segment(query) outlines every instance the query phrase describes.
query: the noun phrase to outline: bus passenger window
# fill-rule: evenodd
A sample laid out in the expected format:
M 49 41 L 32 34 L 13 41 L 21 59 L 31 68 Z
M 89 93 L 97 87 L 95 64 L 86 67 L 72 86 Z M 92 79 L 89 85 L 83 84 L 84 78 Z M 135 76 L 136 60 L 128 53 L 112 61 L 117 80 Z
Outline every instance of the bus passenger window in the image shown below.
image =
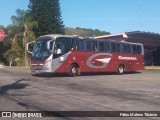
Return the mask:
M 108 54 L 109 50 L 108 42 L 105 42 L 105 52 L 107 52 Z
M 84 40 L 79 40 L 79 50 L 82 50 L 83 52 L 84 48 Z
M 122 53 L 127 53 L 127 45 L 126 44 L 122 44 Z
M 121 52 L 120 45 L 119 43 L 116 43 L 117 51 L 119 54 Z
M 99 42 L 98 49 L 99 47 L 99 52 L 104 52 L 105 50 L 105 43 L 103 42 Z
M 137 50 L 138 54 L 142 54 L 142 47 L 138 45 L 137 48 Z
M 127 53 L 131 53 L 131 47 L 128 43 L 127 48 Z
M 86 51 L 95 51 L 95 49 L 93 41 L 86 41 Z
M 75 50 L 73 51 L 78 50 L 78 40 L 74 39 L 72 43 L 72 49 L 70 50 Z
M 72 49 L 70 50 L 78 50 L 83 51 L 84 49 L 84 40 L 80 39 L 74 39 L 72 43 Z
M 133 54 L 137 54 L 137 46 L 136 45 L 132 45 L 132 52 Z
M 117 52 L 116 49 L 116 44 L 115 43 L 111 43 L 111 48 L 112 52 Z
M 94 45 L 95 51 L 98 51 L 98 48 L 97 41 L 94 41 Z

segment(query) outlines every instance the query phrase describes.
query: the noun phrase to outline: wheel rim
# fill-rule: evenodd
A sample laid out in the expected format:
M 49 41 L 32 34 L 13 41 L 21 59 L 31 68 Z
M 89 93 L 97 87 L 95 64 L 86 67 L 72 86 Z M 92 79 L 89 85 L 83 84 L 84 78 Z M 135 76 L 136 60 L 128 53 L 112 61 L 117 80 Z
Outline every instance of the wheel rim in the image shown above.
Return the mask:
M 121 65 L 119 68 L 119 73 L 123 73 L 124 71 L 124 69 Z
M 72 69 L 72 74 L 76 74 L 76 68 L 74 66 Z

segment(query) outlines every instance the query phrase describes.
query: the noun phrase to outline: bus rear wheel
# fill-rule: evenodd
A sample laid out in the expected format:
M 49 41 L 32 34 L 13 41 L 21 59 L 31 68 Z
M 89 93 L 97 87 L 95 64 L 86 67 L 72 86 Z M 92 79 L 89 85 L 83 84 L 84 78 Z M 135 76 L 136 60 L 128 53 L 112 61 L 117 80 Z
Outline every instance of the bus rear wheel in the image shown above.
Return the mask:
M 74 77 L 77 75 L 80 75 L 80 69 L 77 65 L 73 64 L 74 65 L 71 65 L 69 72 L 69 76 Z
M 120 75 L 124 74 L 125 67 L 123 66 L 125 65 L 119 65 L 118 70 L 118 74 Z

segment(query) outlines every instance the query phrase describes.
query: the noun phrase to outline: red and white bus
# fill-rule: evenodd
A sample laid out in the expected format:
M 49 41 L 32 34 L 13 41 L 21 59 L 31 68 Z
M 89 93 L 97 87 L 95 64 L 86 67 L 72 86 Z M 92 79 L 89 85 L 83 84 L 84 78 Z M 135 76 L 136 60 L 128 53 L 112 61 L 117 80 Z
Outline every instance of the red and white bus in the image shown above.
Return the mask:
M 83 38 L 72 36 L 60 35 L 56 35 L 52 34 L 54 35 L 45 35 L 40 37 L 36 40 L 34 44 L 34 48 L 32 53 L 31 66 L 31 71 L 33 74 L 42 73 L 67 73 L 71 76 L 74 76 L 79 75 L 84 72 L 118 72 L 119 74 L 123 74 L 124 72 L 135 71 L 144 69 L 144 53 L 143 44 L 140 43 L 120 42 L 112 40 L 105 40 L 95 39 Z M 31 43 L 27 43 L 27 48 L 29 47 Z

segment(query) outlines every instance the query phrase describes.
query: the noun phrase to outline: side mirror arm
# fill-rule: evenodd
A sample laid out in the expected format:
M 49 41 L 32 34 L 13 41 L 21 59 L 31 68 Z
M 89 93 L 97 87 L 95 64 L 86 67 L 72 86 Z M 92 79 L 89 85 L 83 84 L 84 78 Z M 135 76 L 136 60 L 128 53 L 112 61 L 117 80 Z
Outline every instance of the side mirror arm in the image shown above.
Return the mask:
M 35 42 L 34 40 L 33 42 L 31 42 L 27 43 L 26 50 L 30 53 L 32 54 L 34 52 L 29 51 L 29 45 Z

